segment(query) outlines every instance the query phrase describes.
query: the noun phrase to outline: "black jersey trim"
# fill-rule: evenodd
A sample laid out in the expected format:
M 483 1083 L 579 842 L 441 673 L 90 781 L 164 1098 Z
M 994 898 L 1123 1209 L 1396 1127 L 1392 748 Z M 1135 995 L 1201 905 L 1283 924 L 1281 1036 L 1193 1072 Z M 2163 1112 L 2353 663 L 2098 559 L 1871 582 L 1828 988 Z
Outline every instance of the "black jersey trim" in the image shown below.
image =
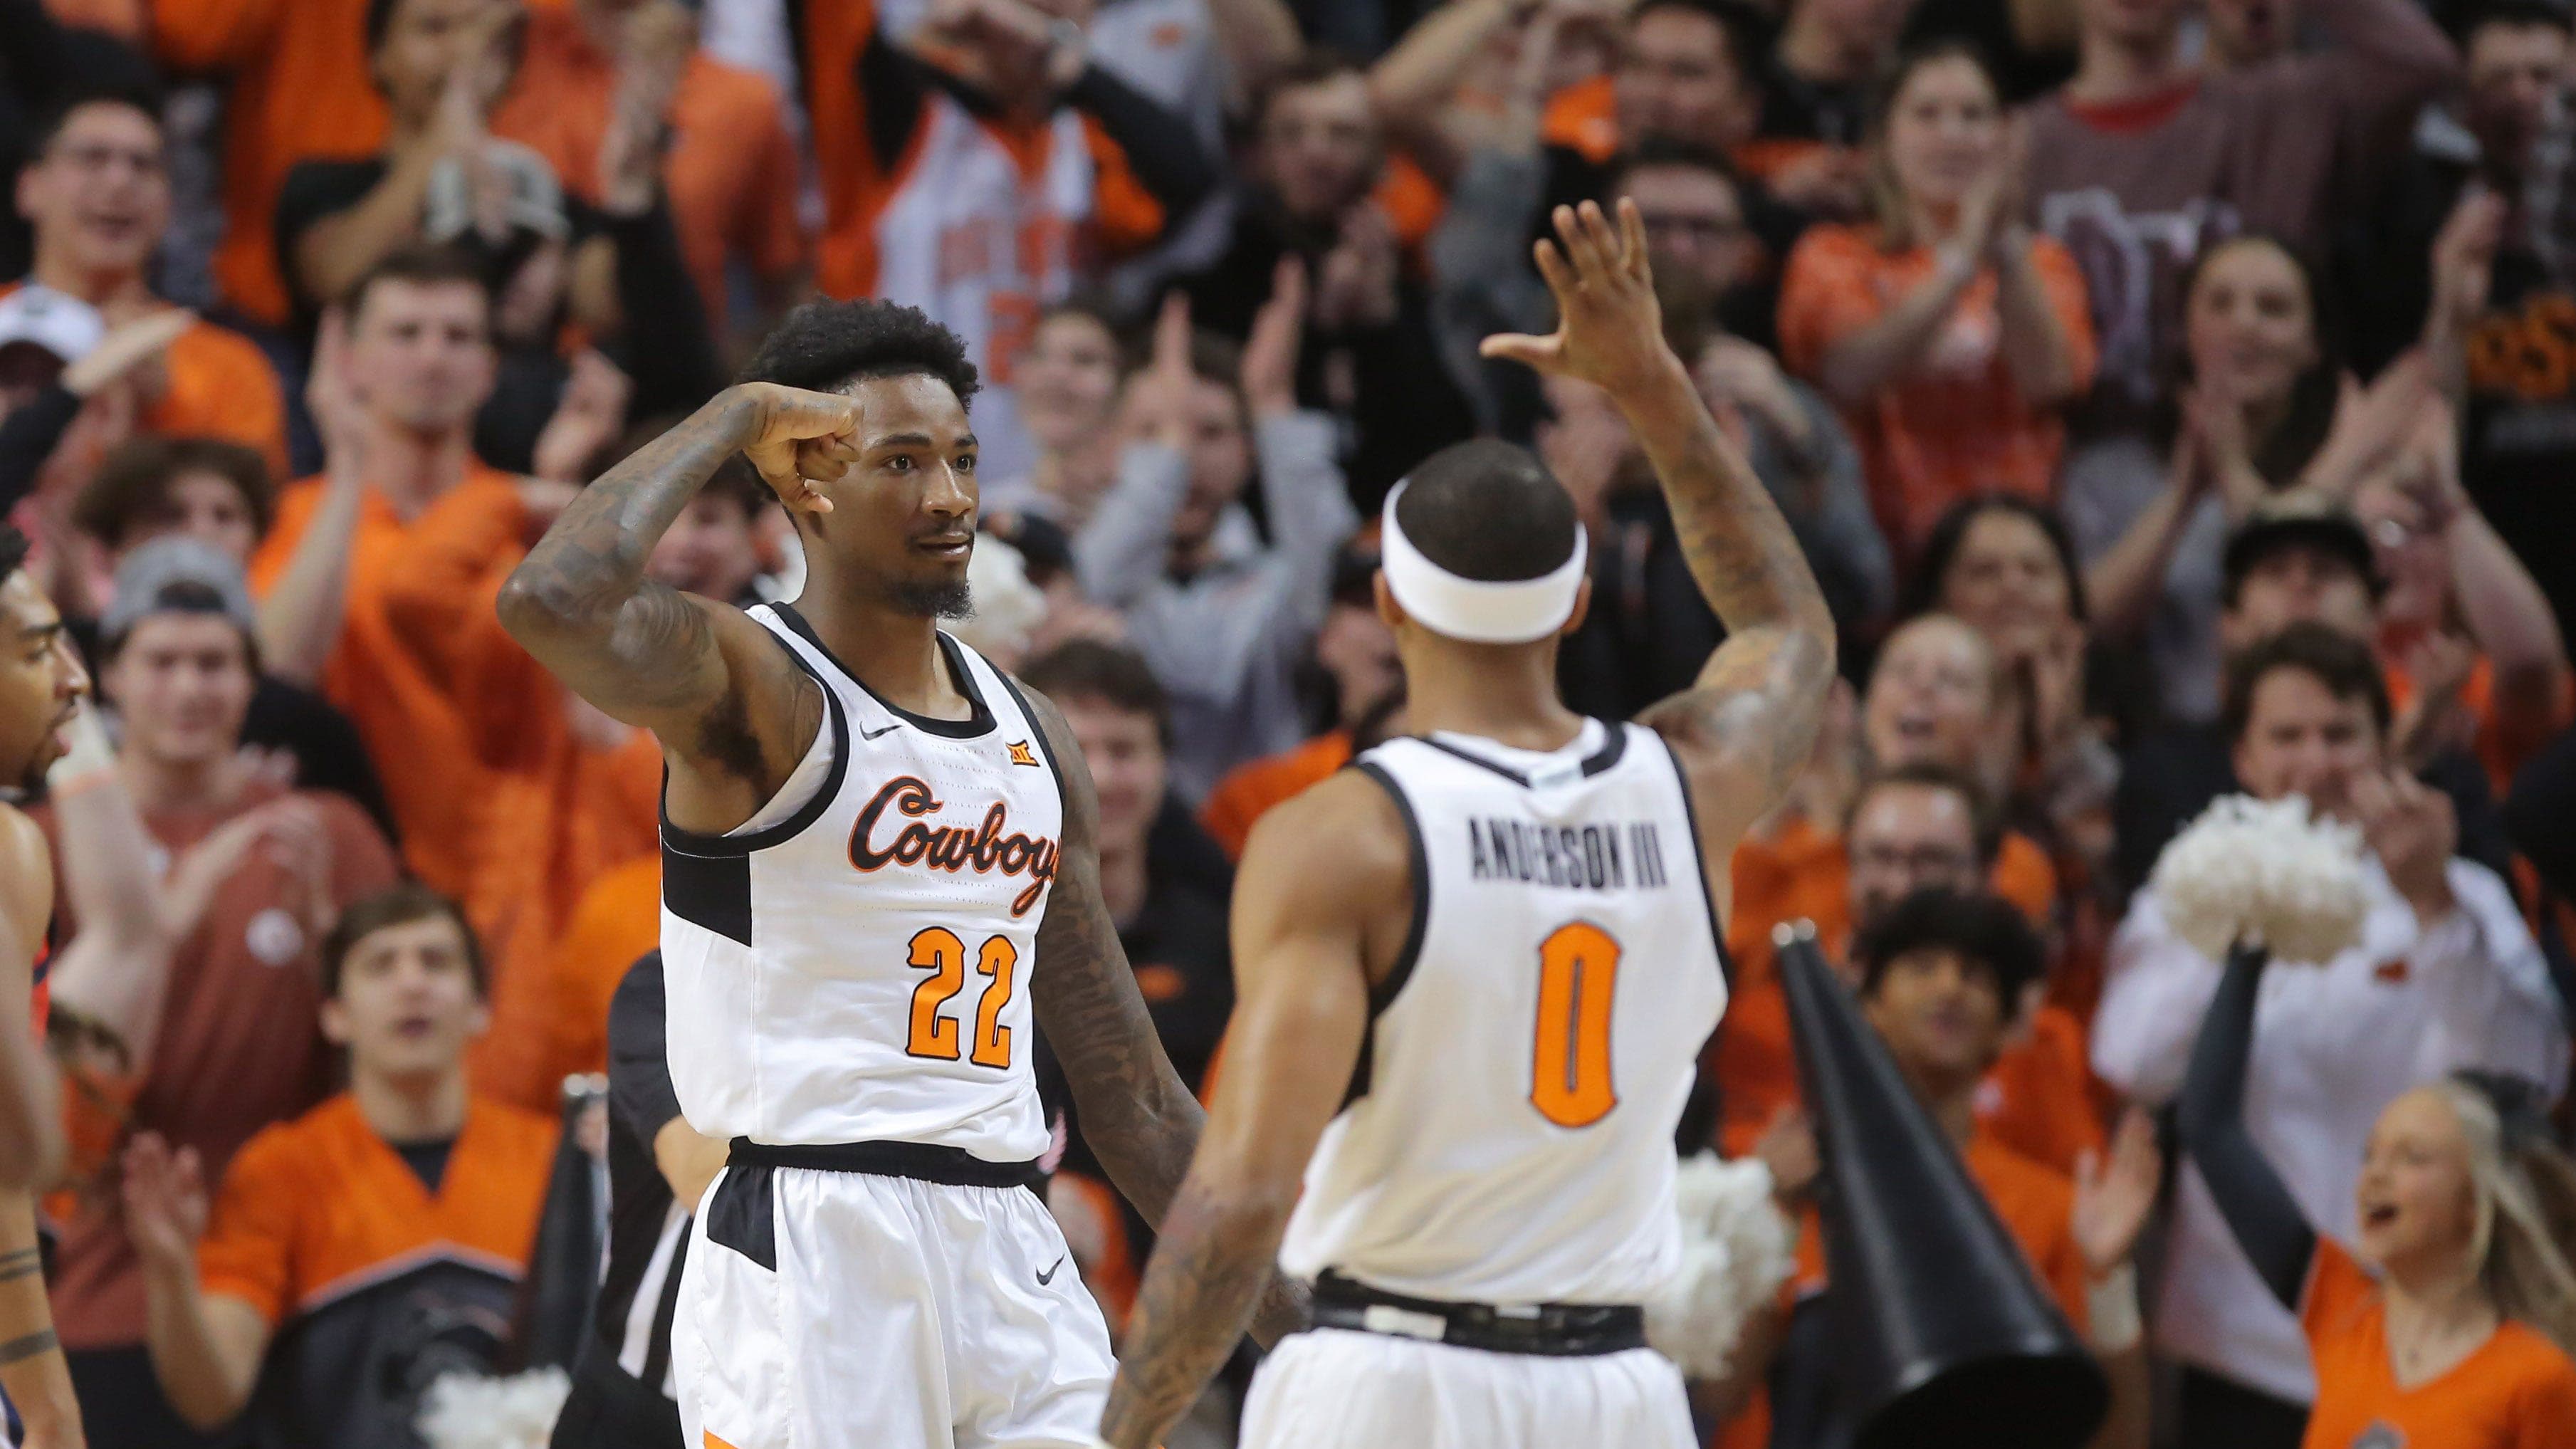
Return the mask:
M 1619 721 L 1603 720 L 1606 736 L 1604 743 L 1580 763 L 1579 770 L 1582 778 L 1592 778 L 1617 765 L 1627 747 L 1627 730 Z M 1427 735 L 1409 737 L 1462 761 L 1489 771 L 1525 789 L 1532 788 L 1532 781 L 1526 773 L 1482 756 L 1470 750 Z
M 1711 936 L 1723 979 L 1732 992 L 1735 982 L 1734 967 L 1726 947 L 1725 933 L 1709 879 L 1709 862 L 1697 819 L 1692 789 L 1687 773 L 1670 744 L 1657 735 L 1675 776 L 1684 810 Z
M 728 835 L 693 832 L 673 825 L 667 812 L 667 766 L 660 804 L 660 828 L 666 868 L 666 899 L 668 894 L 668 869 L 675 856 L 716 859 L 743 856 L 787 842 L 817 821 L 841 791 L 852 753 L 850 731 L 844 708 L 830 684 L 785 640 L 777 645 L 800 670 L 816 681 L 824 696 L 833 743 L 833 757 L 822 786 L 789 817 L 752 832 Z
M 969 701 L 973 711 L 967 720 L 946 720 L 918 714 L 889 702 L 855 673 L 821 640 L 808 622 L 787 602 L 774 602 L 768 606 L 788 627 L 820 653 L 836 672 L 888 712 L 912 727 L 937 736 L 959 739 L 979 738 L 996 728 L 997 721 L 961 652 L 961 647 L 943 631 L 934 631 L 956 687 Z
M 1042 719 L 1030 705 L 1027 694 L 1010 674 L 996 666 L 993 671 L 1015 704 L 1024 721 L 1035 736 L 1040 754 L 1044 757 L 1057 789 L 1061 816 L 1070 816 L 1069 785 L 1064 771 Z
M 1385 979 L 1370 988 L 1371 1017 L 1344 1101 L 1344 1107 L 1368 1094 L 1373 1070 L 1376 1021 L 1392 1006 L 1413 975 L 1426 936 L 1430 906 L 1430 874 L 1426 838 L 1407 794 L 1384 765 L 1363 759 L 1352 766 L 1375 781 L 1390 796 L 1404 824 L 1412 882 L 1412 906 L 1407 935 Z

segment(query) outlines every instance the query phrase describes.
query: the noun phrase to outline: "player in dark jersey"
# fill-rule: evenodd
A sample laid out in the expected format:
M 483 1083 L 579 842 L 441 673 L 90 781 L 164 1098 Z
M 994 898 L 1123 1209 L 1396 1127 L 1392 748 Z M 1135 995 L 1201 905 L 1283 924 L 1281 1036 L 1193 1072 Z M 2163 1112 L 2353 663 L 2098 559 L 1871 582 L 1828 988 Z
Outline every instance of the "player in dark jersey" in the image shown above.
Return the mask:
M 78 1410 L 45 1295 L 35 1217 L 35 1196 L 60 1170 L 64 1149 L 53 1071 L 41 1047 L 43 1011 L 37 974 L 46 949 L 54 891 L 50 856 L 42 831 L 14 804 L 40 785 L 47 769 L 68 750 L 68 729 L 90 682 L 52 603 L 24 567 L 29 541 L 15 529 L 0 525 L 0 694 L 0 825 L 0 1390 L 14 1410 L 0 1426 L 0 1443 L 22 1422 L 28 1449 L 62 1449 L 83 1444 Z

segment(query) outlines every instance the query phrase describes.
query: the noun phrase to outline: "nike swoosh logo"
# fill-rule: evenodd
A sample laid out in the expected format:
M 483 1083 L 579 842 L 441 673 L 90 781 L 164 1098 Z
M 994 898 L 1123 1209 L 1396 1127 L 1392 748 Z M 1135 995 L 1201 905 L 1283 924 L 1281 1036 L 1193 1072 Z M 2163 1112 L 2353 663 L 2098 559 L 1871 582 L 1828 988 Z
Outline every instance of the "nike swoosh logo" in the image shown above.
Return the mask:
M 864 730 L 860 731 L 860 740 L 865 741 L 871 741 L 903 727 L 899 721 L 873 731 Z
M 1041 1286 L 1048 1286 L 1065 1261 L 1061 1254 L 1054 1264 L 1037 1275 L 1037 1283 Z

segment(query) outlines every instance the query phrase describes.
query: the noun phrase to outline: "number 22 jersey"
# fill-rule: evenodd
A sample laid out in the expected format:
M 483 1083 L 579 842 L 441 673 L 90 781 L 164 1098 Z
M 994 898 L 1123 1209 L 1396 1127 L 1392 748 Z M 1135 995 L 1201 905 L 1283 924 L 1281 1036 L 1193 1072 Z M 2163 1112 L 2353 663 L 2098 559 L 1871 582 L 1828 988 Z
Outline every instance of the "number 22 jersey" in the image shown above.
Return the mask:
M 1373 1017 L 1349 1100 L 1321 1138 L 1281 1250 L 1282 1267 L 1304 1277 L 1328 1268 L 1388 1292 L 1452 1301 L 1638 1303 L 1679 1268 L 1673 1136 L 1703 1047 L 1726 1003 L 1718 931 L 1679 765 L 1659 735 L 1633 724 L 1588 720 L 1574 742 L 1547 754 L 1454 734 L 1387 741 L 1356 762 L 1396 799 L 1410 835 L 1414 919 L 1399 961 L 1372 997 Z
M 1034 1161 L 1049 1143 L 1030 1065 L 1033 1031 L 1029 979 L 1058 861 L 1064 807 L 1055 765 L 1037 722 L 1015 685 L 973 651 L 941 633 L 937 642 L 953 681 L 972 703 L 972 717 L 957 722 L 914 715 L 882 701 L 837 661 L 790 604 L 749 610 L 824 688 L 827 717 L 812 747 L 772 802 L 741 828 L 720 837 L 681 831 L 664 818 L 662 935 L 672 1081 L 686 1121 L 703 1135 L 787 1146 L 894 1140 L 955 1148 L 991 1162 Z

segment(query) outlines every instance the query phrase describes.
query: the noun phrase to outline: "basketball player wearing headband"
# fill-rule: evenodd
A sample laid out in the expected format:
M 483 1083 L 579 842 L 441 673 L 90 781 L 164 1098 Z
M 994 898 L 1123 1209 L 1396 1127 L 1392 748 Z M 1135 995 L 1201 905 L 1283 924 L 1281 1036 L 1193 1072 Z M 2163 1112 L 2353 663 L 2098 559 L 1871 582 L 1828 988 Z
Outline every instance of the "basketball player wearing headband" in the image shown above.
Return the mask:
M 1559 211 L 1536 260 L 1561 309 L 1556 334 L 1489 338 L 1484 353 L 1603 387 L 1616 399 L 1662 481 L 1693 576 L 1729 631 L 1693 686 L 1629 723 L 1578 718 L 1554 689 L 1557 645 L 1586 609 L 1588 546 L 1572 500 L 1528 453 L 1494 441 L 1460 444 L 1425 461 L 1387 500 L 1376 607 L 1398 636 L 1415 736 L 1389 741 L 1260 821 L 1246 847 L 1232 916 L 1239 998 L 1222 1089 L 1144 1281 L 1101 1433 L 1116 1449 L 1146 1449 L 1181 1416 L 1242 1334 L 1273 1264 L 1314 1280 L 1314 1328 L 1283 1343 L 1262 1366 L 1245 1412 L 1245 1449 L 1402 1445 L 1410 1449 L 1687 1449 L 1692 1429 L 1678 1369 L 1644 1346 L 1640 1301 L 1679 1267 L 1672 1138 L 1699 1052 L 1725 1004 L 1719 925 L 1731 848 L 1805 761 L 1835 658 L 1831 619 L 1790 530 L 1662 340 L 1640 216 L 1623 201 L 1615 227 L 1595 206 Z

